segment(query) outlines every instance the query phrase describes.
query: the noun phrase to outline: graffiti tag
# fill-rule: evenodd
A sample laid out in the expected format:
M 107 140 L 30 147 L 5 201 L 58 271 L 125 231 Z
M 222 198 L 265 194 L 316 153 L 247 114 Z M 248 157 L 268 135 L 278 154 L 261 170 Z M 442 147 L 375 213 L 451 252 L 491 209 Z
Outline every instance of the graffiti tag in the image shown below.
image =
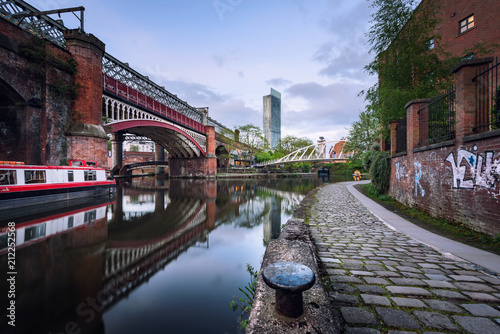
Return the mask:
M 395 175 L 397 180 L 399 181 L 400 180 L 406 176 L 406 169 L 405 162 L 401 163 L 402 162 L 396 162 L 396 175 Z
M 472 152 L 462 149 L 458 150 L 456 161 L 454 157 L 453 152 L 449 154 L 445 161 L 447 161 L 451 164 L 453 175 L 453 188 L 471 189 L 475 186 L 490 188 L 495 187 L 496 183 L 500 181 L 500 158 L 495 160 L 493 159 L 494 155 L 494 151 L 485 151 L 484 156 L 477 154 L 477 146 L 475 145 Z M 469 170 L 469 178 L 466 179 L 467 170 Z
M 420 180 L 422 175 L 422 171 L 421 164 L 418 162 L 414 162 L 415 172 L 415 196 L 418 196 L 418 189 L 420 189 L 421 195 L 423 197 L 425 196 L 425 192 L 420 183 Z

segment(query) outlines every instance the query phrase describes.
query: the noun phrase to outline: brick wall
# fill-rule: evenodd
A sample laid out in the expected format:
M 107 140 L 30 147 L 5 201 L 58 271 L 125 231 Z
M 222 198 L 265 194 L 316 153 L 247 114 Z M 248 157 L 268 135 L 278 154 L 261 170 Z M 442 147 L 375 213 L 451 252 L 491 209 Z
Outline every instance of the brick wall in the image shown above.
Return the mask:
M 422 123 L 419 122 L 418 113 L 427 102 L 423 100 L 415 100 L 407 103 L 407 152 L 398 154 L 392 151 L 391 166 L 390 194 L 402 203 L 423 209 L 432 215 L 463 223 L 474 229 L 493 235 L 500 234 L 500 129 L 474 134 L 475 118 L 475 87 L 471 82 L 475 71 L 488 59 L 481 59 L 461 62 L 454 70 L 456 89 L 455 109 L 456 113 L 455 121 L 456 135 L 455 139 L 423 147 L 419 146 Z M 391 147 L 395 147 L 397 139 L 394 133 L 394 125 L 391 129 Z
M 441 36 L 441 43 L 444 43 L 446 51 L 450 52 L 455 56 L 461 56 L 464 50 L 472 48 L 476 43 L 481 41 L 488 45 L 498 44 L 500 40 L 500 22 L 498 19 L 500 16 L 500 2 L 497 0 L 483 0 L 479 1 L 463 0 L 444 0 L 442 3 L 442 21 L 439 25 L 437 31 Z M 474 15 L 474 27 L 463 34 L 459 32 L 459 22 L 471 15 Z M 500 56 L 500 48 L 496 47 L 493 56 Z
M 73 81 L 72 73 L 60 65 L 67 63 L 71 56 L 69 52 L 51 43 L 46 44 L 44 51 L 35 50 L 34 54 L 38 56 L 45 54 L 46 59 L 43 65 L 34 64 L 32 60 L 21 51 L 28 45 L 31 50 L 41 44 L 33 36 L 4 19 L 0 19 L 0 160 L 9 160 L 22 161 L 28 164 L 53 164 L 58 165 L 67 158 L 66 153 L 67 142 L 63 130 L 71 116 L 71 99 L 65 96 L 61 89 L 72 85 Z

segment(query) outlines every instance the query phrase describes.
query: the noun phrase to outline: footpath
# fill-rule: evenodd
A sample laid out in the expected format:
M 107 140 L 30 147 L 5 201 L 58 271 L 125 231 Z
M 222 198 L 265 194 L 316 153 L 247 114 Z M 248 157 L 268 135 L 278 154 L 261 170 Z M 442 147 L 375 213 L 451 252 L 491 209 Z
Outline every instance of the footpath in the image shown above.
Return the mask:
M 460 333 L 500 334 L 500 256 L 485 252 L 436 235 L 418 227 L 390 212 L 357 191 L 352 186 L 361 182 L 347 182 L 328 185 L 320 189 L 315 196 L 316 201 L 310 209 L 309 229 L 316 245 L 321 264 L 329 280 L 328 292 L 333 312 L 340 317 L 342 332 L 360 334 Z

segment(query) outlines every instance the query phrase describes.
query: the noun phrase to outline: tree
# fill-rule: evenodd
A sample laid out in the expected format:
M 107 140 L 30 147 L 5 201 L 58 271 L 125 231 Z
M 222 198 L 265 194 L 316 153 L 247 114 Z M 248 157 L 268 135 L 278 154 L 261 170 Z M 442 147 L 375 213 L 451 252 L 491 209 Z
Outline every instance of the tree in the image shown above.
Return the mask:
M 130 151 L 133 152 L 138 152 L 139 150 L 139 146 L 135 145 L 131 145 L 130 147 Z
M 378 75 L 378 83 L 362 93 L 368 103 L 366 110 L 377 116 L 382 127 L 382 131 L 386 139 L 389 132 L 388 124 L 390 120 L 402 118 L 406 114 L 404 106 L 412 99 L 436 96 L 443 90 L 451 85 L 453 81 L 453 76 L 450 70 L 459 60 L 443 50 L 445 46 L 441 41 L 440 35 L 436 33 L 436 27 L 442 20 L 441 7 L 441 1 L 435 0 L 425 0 L 415 9 L 417 1 L 413 0 L 374 0 L 372 6 L 378 10 L 372 15 L 372 27 L 367 35 L 372 46 L 370 52 L 375 54 L 375 59 L 364 68 L 370 75 Z M 463 54 L 469 54 L 475 50 L 465 50 Z
M 299 149 L 308 146 L 313 145 L 313 141 L 309 139 L 304 137 L 300 138 L 294 136 L 288 135 L 281 139 L 280 139 L 277 150 L 281 152 L 284 156 Z
M 346 142 L 343 148 L 344 152 L 353 152 L 353 159 L 360 158 L 365 153 L 370 151 L 370 148 L 377 139 L 379 123 L 378 124 L 378 119 L 373 112 L 363 111 L 359 115 L 359 120 L 352 123 Z

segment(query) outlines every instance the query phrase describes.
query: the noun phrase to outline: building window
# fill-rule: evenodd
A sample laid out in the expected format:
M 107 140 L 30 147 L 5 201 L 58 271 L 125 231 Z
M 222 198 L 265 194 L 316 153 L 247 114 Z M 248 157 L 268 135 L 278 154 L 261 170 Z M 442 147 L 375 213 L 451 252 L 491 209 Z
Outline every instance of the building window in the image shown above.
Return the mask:
M 433 50 L 435 47 L 435 41 L 433 36 L 427 43 L 428 50 Z
M 475 26 L 474 17 L 474 15 L 470 15 L 470 16 L 459 22 L 459 33 L 463 33 L 471 29 Z

